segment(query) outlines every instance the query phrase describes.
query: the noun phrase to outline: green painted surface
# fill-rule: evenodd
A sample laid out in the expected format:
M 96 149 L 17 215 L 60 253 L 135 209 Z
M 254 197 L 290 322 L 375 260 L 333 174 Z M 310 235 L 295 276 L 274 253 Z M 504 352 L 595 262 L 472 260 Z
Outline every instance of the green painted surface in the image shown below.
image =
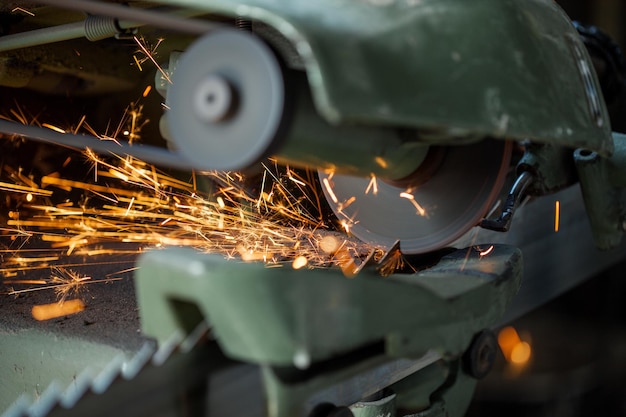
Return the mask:
M 119 355 L 126 357 L 127 353 L 120 349 L 108 345 L 92 342 L 81 338 L 65 336 L 48 332 L 29 329 L 28 330 L 0 331 L 0 412 L 8 407 L 18 398 L 22 395 L 28 395 L 34 400 L 38 399 L 53 381 L 58 384 L 60 389 L 64 389 L 72 384 L 81 373 L 90 372 L 93 378 L 108 365 Z
M 162 342 L 177 329 L 191 328 L 202 316 L 191 317 L 178 307 L 182 303 L 194 304 L 211 325 L 219 342 L 226 353 L 235 358 L 262 364 L 291 365 L 303 357 L 312 362 L 323 360 L 374 342 L 385 341 L 388 355 L 398 357 L 418 357 L 431 348 L 455 354 L 464 351 L 475 333 L 495 323 L 518 288 L 521 275 L 521 254 L 516 248 L 497 245 L 489 256 L 482 257 L 474 249 L 458 251 L 444 258 L 435 266 L 419 273 L 382 278 L 373 271 L 364 270 L 354 279 L 346 279 L 338 269 L 294 270 L 290 268 L 267 268 L 261 263 L 246 263 L 225 260 L 220 256 L 203 254 L 193 250 L 173 249 L 145 253 L 140 260 L 136 283 L 144 333 Z
M 553 0 L 480 0 L 469 2 L 461 0 L 382 1 L 322 0 L 313 2 L 308 0 L 160 0 L 164 3 L 193 7 L 228 16 L 238 16 L 266 23 L 277 30 L 294 45 L 305 66 L 318 112 L 329 121 L 420 128 L 425 134 L 421 139 L 439 143 L 457 143 L 468 138 L 491 136 L 505 138 L 526 139 L 575 147 L 584 147 L 608 156 L 612 149 L 608 116 L 589 57 L 569 19 Z

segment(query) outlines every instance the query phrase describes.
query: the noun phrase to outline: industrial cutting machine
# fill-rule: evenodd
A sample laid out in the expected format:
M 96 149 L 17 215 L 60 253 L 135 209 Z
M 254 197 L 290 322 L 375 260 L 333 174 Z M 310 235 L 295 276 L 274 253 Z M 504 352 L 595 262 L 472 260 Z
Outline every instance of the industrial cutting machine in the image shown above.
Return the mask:
M 16 366 L 7 381 L 19 380 L 25 394 L 5 400 L 8 416 L 163 415 L 368 416 L 464 416 L 477 380 L 487 375 L 499 350 L 493 330 L 504 321 L 523 314 L 623 258 L 624 211 L 622 190 L 626 183 L 626 135 L 611 130 L 617 104 L 626 93 L 626 64 L 617 46 L 596 28 L 574 24 L 552 0 L 320 0 L 173 0 L 116 2 L 85 0 L 43 0 L 39 2 L 0 2 L 0 81 L 4 111 L 19 102 L 61 118 L 81 113 L 106 125 L 107 111 L 124 106 L 148 84 L 155 91 L 144 107 L 152 122 L 142 130 L 143 143 L 119 141 L 5 117 L 0 118 L 0 136 L 11 142 L 56 144 L 54 155 L 79 149 L 103 155 L 127 155 L 175 172 L 240 172 L 251 179 L 268 158 L 277 165 L 316 172 L 314 184 L 336 234 L 358 241 L 369 250 L 348 255 L 336 248 L 327 250 L 327 264 L 321 268 L 274 268 L 262 261 L 177 247 L 146 251 L 138 258 L 134 282 L 144 344 L 129 351 L 101 352 L 102 362 L 62 353 L 57 360 L 71 365 L 67 374 L 33 370 L 32 378 L 16 370 L 33 359 L 18 348 L 32 334 L 15 331 L 4 333 L 6 362 Z M 140 46 L 143 60 L 135 58 L 128 45 Z M 135 407 L 133 399 L 141 398 L 151 406 Z M 3 158 L 24 158 L 7 150 Z M 236 408 L 244 393 L 252 399 Z

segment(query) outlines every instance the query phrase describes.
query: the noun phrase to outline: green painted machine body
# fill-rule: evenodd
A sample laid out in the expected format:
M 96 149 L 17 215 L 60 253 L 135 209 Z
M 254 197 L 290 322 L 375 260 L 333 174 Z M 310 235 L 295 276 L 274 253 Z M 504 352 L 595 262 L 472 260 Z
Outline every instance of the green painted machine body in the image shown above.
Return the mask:
M 590 59 L 574 27 L 559 6 L 553 0 L 481 0 L 469 2 L 461 0 L 262 0 L 159 0 L 167 4 L 195 8 L 226 16 L 243 18 L 269 25 L 290 42 L 306 70 L 316 109 L 328 122 L 415 128 L 421 130 L 423 141 L 441 144 L 461 143 L 486 137 L 525 139 L 577 148 L 582 147 L 606 156 L 612 152 L 609 118 Z
M 294 270 L 290 268 L 267 268 L 264 264 L 229 261 L 215 254 L 204 254 L 188 248 L 176 248 L 147 252 L 141 256 L 135 282 L 143 332 L 165 346 L 172 335 L 189 332 L 205 320 L 226 356 L 261 365 L 269 417 L 309 416 L 315 405 L 350 399 L 343 405 L 349 406 L 388 386 L 398 394 L 398 408 L 429 408 L 422 416 L 461 416 L 471 397 L 476 380 L 459 368 L 468 361 L 460 359 L 480 332 L 495 325 L 500 319 L 519 287 L 522 275 L 522 258 L 520 250 L 506 245 L 494 245 L 486 256 L 475 248 L 462 249 L 445 256 L 435 266 L 413 274 L 397 274 L 384 278 L 366 267 L 355 278 L 347 279 L 338 268 Z M 297 369 L 311 369 L 334 358 L 341 358 L 342 366 L 335 365 L 301 380 L 288 377 Z M 356 408 L 369 408 L 372 412 L 384 410 L 378 404 L 359 404 Z M 430 402 L 440 399 L 445 402 L 445 412 Z M 373 346 L 380 347 L 366 355 L 361 352 Z M 367 415 L 363 409 L 354 415 Z
M 268 268 L 258 263 L 229 262 L 216 255 L 207 255 L 191 250 L 175 249 L 147 253 L 141 258 L 136 283 L 144 333 L 164 343 L 177 329 L 193 329 L 203 317 L 210 323 L 225 352 L 235 358 L 261 364 L 290 365 L 303 354 L 311 361 L 320 361 L 384 339 L 386 352 L 393 357 L 421 356 L 428 350 L 439 346 L 443 352 L 463 352 L 473 335 L 495 323 L 518 288 L 521 275 L 521 254 L 517 248 L 497 244 L 489 256 L 483 257 L 475 250 L 460 250 L 443 258 L 439 264 L 427 270 L 406 276 L 397 274 L 383 280 L 375 271 L 364 270 L 354 280 L 346 279 L 338 269 L 294 270 L 290 268 Z

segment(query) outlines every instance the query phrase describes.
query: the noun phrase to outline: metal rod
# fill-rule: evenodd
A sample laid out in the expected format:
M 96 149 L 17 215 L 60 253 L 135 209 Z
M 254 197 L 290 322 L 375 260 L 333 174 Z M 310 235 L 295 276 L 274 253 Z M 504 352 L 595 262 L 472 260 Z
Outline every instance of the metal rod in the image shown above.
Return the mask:
M 80 11 L 96 15 L 113 17 L 121 20 L 134 21 L 179 32 L 200 35 L 225 26 L 221 23 L 192 19 L 183 19 L 153 10 L 136 8 L 110 3 L 97 2 L 88 0 L 41 0 L 40 3 L 67 9 Z
M 94 34 L 90 35 L 88 27 L 88 23 L 97 19 L 101 19 L 101 16 L 90 15 L 84 20 L 56 26 L 43 28 L 15 34 L 0 37 L 0 52 L 41 45 L 85 37 L 93 41 L 115 36 L 121 28 L 122 30 L 146 26 L 145 22 L 123 20 L 121 21 L 114 17 L 108 17 L 112 21 L 106 26 L 111 29 L 97 34 L 97 38 L 93 38 Z M 199 15 L 206 14 L 206 12 L 194 9 L 182 9 L 167 7 L 161 7 L 150 9 L 150 13 L 159 13 L 173 17 L 194 17 Z
M 33 30 L 26 32 L 9 35 L 0 37 L 0 52 L 2 52 L 39 45 L 57 42 L 78 38 L 85 36 L 84 21 L 81 21 L 52 27 Z
M 0 132 L 10 136 L 17 136 L 52 144 L 64 146 L 75 149 L 82 150 L 90 149 L 98 153 L 120 155 L 129 155 L 150 163 L 157 165 L 186 170 L 192 170 L 190 163 L 179 154 L 155 146 L 143 145 L 132 145 L 110 141 L 104 141 L 94 136 L 88 135 L 78 135 L 67 133 L 62 133 L 36 126 L 25 125 L 15 122 L 0 120 Z

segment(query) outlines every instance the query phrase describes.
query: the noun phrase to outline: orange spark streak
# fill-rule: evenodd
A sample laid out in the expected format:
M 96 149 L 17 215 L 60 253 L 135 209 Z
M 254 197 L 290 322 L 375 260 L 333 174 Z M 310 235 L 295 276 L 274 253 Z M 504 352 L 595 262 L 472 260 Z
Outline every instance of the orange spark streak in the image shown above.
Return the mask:
M 290 175 L 289 176 L 288 178 L 295 183 L 301 186 L 305 186 L 306 184 L 302 181 Z
M 337 208 L 339 212 L 341 212 L 348 207 L 353 203 L 356 201 L 356 197 L 353 196 L 351 197 L 343 203 L 338 206 Z
M 557 232 L 559 231 L 560 221 L 560 201 L 556 200 L 558 201 L 555 201 L 555 210 L 554 227 L 554 231 Z
M 301 255 L 295 258 L 292 263 L 292 268 L 297 270 L 302 268 L 308 264 L 308 261 L 306 257 Z
M 378 192 L 377 180 L 376 176 L 373 174 L 372 173 L 371 178 L 365 191 L 365 194 L 368 194 L 371 190 L 375 196 Z
M 502 329 L 501 329 L 497 337 L 499 346 L 506 360 L 511 364 L 522 367 L 527 364 L 530 359 L 532 352 L 531 345 L 527 342 L 522 340 L 514 327 L 508 326 Z
M 387 168 L 388 167 L 388 163 L 382 157 L 378 156 L 376 158 L 375 156 L 375 161 L 379 166 L 383 168 Z
M 32 307 L 32 317 L 39 321 L 43 321 L 63 316 L 74 314 L 82 311 L 86 308 L 84 304 L 80 299 L 74 299 L 72 300 L 67 300 L 61 303 L 57 303 L 38 305 Z
M 262 193 L 258 197 L 249 191 L 249 179 L 238 173 L 203 172 L 215 185 L 213 194 L 204 193 L 192 184 L 166 175 L 150 165 L 133 158 L 118 157 L 117 164 L 88 151 L 86 157 L 93 164 L 96 181 L 82 182 L 53 175 L 42 178 L 39 184 L 17 172 L 12 174 L 4 166 L 0 172 L 8 173 L 17 184 L 9 186 L 11 192 L 48 197 L 26 206 L 27 210 L 9 216 L 9 225 L 14 226 L 9 232 L 13 235 L 19 230 L 42 230 L 31 233 L 52 246 L 51 253 L 58 254 L 57 258 L 44 262 L 45 256 L 27 264 L 5 263 L 0 271 L 3 277 L 28 270 L 48 268 L 62 260 L 63 253 L 90 256 L 138 253 L 146 249 L 170 245 L 194 247 L 204 252 L 221 253 L 228 258 L 239 257 L 244 260 L 261 261 L 271 266 L 298 266 L 306 260 L 305 266 L 315 268 L 339 264 L 333 256 L 340 245 L 358 258 L 367 245 L 345 237 L 342 243 L 323 239 L 328 230 L 320 215 L 313 213 L 301 202 L 319 203 L 319 195 L 314 186 L 314 178 L 275 164 L 276 173 L 265 167 Z M 115 135 L 121 135 L 124 128 L 131 133 L 142 125 L 140 113 L 131 114 L 129 110 L 124 123 L 118 125 Z M 84 192 L 85 200 L 56 202 L 57 189 Z M 132 243 L 135 249 L 126 252 L 116 243 L 115 250 L 101 246 L 116 242 Z M 83 117 L 77 127 L 66 129 L 75 132 L 92 129 Z M 48 282 L 35 284 L 44 287 L 20 290 L 27 291 L 57 287 Z M 329 176 L 324 185 L 333 193 Z M 104 139 L 118 141 L 115 136 L 100 135 Z M 343 224 L 347 231 L 353 219 Z M 343 205 L 348 206 L 354 199 L 348 199 Z M 112 263 L 132 262 L 122 259 Z M 24 240 L 32 235 L 25 233 Z M 104 177 L 106 182 L 97 184 Z M 88 264 L 98 264 L 90 260 Z
M 426 216 L 426 211 L 415 199 L 414 195 L 407 192 L 401 192 L 400 195 L 401 198 L 404 198 L 408 200 L 413 204 L 416 209 L 418 214 L 423 217 Z
M 23 193 L 29 193 L 35 195 L 45 196 L 49 196 L 53 194 L 53 192 L 49 190 L 45 190 L 34 187 L 20 186 L 22 185 L 8 183 L 4 182 L 0 182 L 0 190 L 7 191 L 13 191 Z
M 329 178 L 324 178 L 323 180 L 323 184 L 332 200 L 336 205 L 338 202 L 338 200 L 332 188 L 328 179 Z
M 135 201 L 135 197 L 132 197 L 130 202 L 129 203 L 128 208 L 127 208 L 125 213 L 125 217 L 127 217 L 130 211 L 134 201 Z
M 28 10 L 21 7 L 16 7 L 12 9 L 11 12 L 14 13 L 17 11 L 19 11 L 25 14 L 29 15 L 33 17 L 35 16 L 35 13 L 32 12 Z
M 142 66 L 141 68 L 141 64 L 140 62 L 134 54 L 133 57 L 133 58 L 136 64 L 139 69 L 140 72 L 143 71 Z
M 155 66 L 162 75 L 164 79 L 165 79 L 171 84 L 172 82 L 169 76 L 156 61 L 154 58 L 153 54 L 149 51 L 148 51 L 141 41 L 135 36 L 133 36 L 133 38 L 142 51 L 150 60 Z M 136 58 L 135 59 L 137 62 Z
M 494 249 L 494 245 L 490 245 L 486 250 L 481 250 L 479 253 L 480 257 L 486 256 L 490 254 Z
M 60 133 L 65 134 L 66 132 L 66 131 L 58 127 L 47 123 L 43 123 L 42 126 L 57 132 Z

